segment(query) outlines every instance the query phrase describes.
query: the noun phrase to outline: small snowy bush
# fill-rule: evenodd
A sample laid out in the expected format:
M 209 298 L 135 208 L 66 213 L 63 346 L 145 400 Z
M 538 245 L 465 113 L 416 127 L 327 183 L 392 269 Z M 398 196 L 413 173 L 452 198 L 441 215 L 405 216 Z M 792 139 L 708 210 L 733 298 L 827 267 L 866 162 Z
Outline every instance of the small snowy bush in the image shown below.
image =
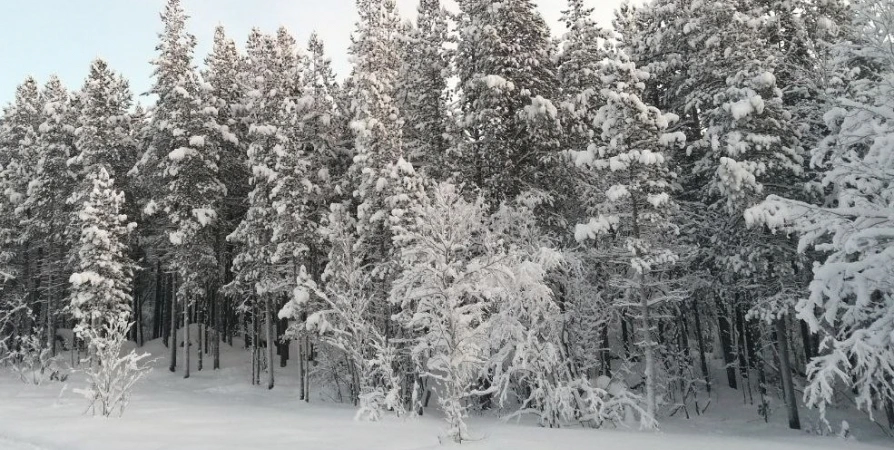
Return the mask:
M 129 401 L 133 386 L 152 369 L 144 361 L 148 353 L 137 354 L 134 350 L 122 355 L 122 348 L 131 325 L 123 319 L 119 319 L 103 326 L 103 329 L 89 328 L 83 329 L 80 334 L 88 343 L 90 352 L 88 368 L 84 370 L 89 382 L 89 388 L 76 390 L 88 400 L 88 411 L 108 417 L 117 411 L 118 415 L 122 415 Z

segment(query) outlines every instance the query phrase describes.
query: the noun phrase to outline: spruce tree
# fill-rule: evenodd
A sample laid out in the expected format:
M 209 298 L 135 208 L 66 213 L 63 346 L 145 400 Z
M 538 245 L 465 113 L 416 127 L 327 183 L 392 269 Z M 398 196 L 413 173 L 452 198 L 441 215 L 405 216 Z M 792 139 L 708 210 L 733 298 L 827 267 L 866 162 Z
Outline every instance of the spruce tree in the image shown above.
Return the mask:
M 407 151 L 407 159 L 417 167 L 434 176 L 445 177 L 449 175 L 448 156 L 449 143 L 447 139 L 448 125 L 447 107 L 448 93 L 447 81 L 451 74 L 451 51 L 446 47 L 451 40 L 448 24 L 448 13 L 441 5 L 440 0 L 420 0 L 418 7 L 416 25 L 405 38 L 400 86 L 401 110 L 404 119 L 403 144 Z
M 551 100 L 557 99 L 557 84 L 552 43 L 547 26 L 531 0 L 511 0 L 500 2 L 477 0 L 464 0 L 460 2 L 459 39 L 457 66 L 460 93 L 459 100 L 462 117 L 457 145 L 462 178 L 468 185 L 481 190 L 493 207 L 502 200 L 514 198 L 523 191 L 545 188 L 550 180 L 558 148 L 556 115 L 557 111 Z
M 130 301 L 133 266 L 127 255 L 126 237 L 137 224 L 127 222 L 127 217 L 120 214 L 125 196 L 115 189 L 113 181 L 104 167 L 98 167 L 86 177 L 92 186 L 79 208 L 78 219 L 80 234 L 77 246 L 76 268 L 70 278 L 71 288 L 71 311 L 78 324 L 75 330 L 79 334 L 116 324 L 120 320 L 128 320 L 131 314 Z

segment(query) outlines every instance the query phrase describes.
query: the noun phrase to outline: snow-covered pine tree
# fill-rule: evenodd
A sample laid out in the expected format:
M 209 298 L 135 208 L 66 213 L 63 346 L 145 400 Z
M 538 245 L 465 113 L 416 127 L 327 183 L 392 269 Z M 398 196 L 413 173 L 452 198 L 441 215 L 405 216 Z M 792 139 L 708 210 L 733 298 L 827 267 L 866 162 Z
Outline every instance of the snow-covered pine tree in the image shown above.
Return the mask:
M 229 294 L 252 300 L 245 307 L 255 308 L 260 304 L 264 304 L 265 328 L 264 333 L 268 342 L 268 389 L 273 387 L 273 320 L 275 304 L 289 292 L 295 283 L 295 260 L 280 260 L 294 251 L 292 236 L 283 233 L 293 224 L 285 221 L 300 193 L 293 190 L 298 184 L 283 185 L 294 179 L 294 170 L 303 169 L 303 165 L 295 165 L 299 150 L 291 132 L 298 113 L 294 106 L 299 97 L 301 67 L 294 41 L 285 29 L 280 29 L 276 37 L 264 35 L 255 28 L 250 35 L 246 48 L 247 58 L 244 77 L 248 91 L 244 100 L 245 120 L 248 125 L 248 162 L 251 172 L 248 212 L 236 229 L 227 239 L 240 245 L 239 252 L 233 259 L 234 279 L 228 286 Z M 276 249 L 281 243 L 282 253 Z M 253 320 L 258 321 L 259 317 L 253 316 Z
M 397 274 L 398 265 L 392 227 L 408 219 L 410 206 L 423 195 L 422 182 L 411 164 L 406 161 L 402 140 L 403 120 L 396 104 L 399 72 L 399 42 L 400 22 L 394 0 L 360 0 L 357 4 L 359 17 L 349 51 L 354 60 L 352 94 L 352 127 L 355 137 L 355 155 L 349 174 L 353 183 L 353 196 L 356 203 L 356 238 L 354 254 L 371 272 L 372 283 L 368 288 L 373 302 L 368 309 L 366 317 L 386 340 L 375 351 L 377 355 L 375 370 L 384 373 L 385 385 L 375 386 L 368 381 L 362 381 L 365 391 L 360 394 L 360 411 L 371 418 L 378 418 L 383 407 L 402 409 L 404 399 L 399 398 L 401 387 L 392 380 L 400 381 L 400 376 L 394 375 L 395 353 L 391 340 L 399 329 L 392 322 L 391 306 L 387 300 L 391 282 Z
M 244 121 L 243 99 L 245 98 L 243 81 L 242 58 L 237 49 L 235 42 L 227 37 L 222 26 L 218 26 L 215 30 L 212 52 L 205 59 L 206 68 L 202 73 L 203 80 L 207 85 L 204 91 L 204 109 L 208 112 L 211 131 L 208 135 L 206 145 L 216 148 L 215 152 L 219 155 L 218 176 L 226 188 L 217 219 L 213 225 L 215 236 L 215 250 L 218 267 L 218 273 L 210 292 L 213 368 L 218 370 L 220 363 L 220 344 L 223 325 L 222 320 L 225 309 L 224 295 L 219 295 L 220 286 L 229 281 L 231 273 L 232 247 L 226 240 L 226 236 L 233 232 L 246 213 L 245 200 L 249 192 L 248 180 L 249 176 L 246 153 L 247 131 Z
M 703 202 L 719 211 L 714 230 L 727 230 L 711 239 L 713 264 L 732 289 L 727 289 L 729 309 L 737 324 L 740 343 L 754 339 L 753 326 L 744 325 L 743 312 L 755 307 L 778 309 L 780 317 L 797 301 L 799 289 L 804 283 L 805 264 L 795 252 L 795 242 L 783 236 L 768 236 L 757 230 L 747 230 L 741 214 L 769 193 L 803 199 L 805 157 L 798 128 L 790 107 L 783 101 L 783 88 L 775 74 L 784 58 L 774 42 L 773 12 L 763 2 L 743 2 L 728 17 L 722 14 L 713 16 L 725 31 L 716 39 L 707 38 L 704 58 L 709 58 L 717 68 L 722 62 L 728 66 L 724 85 L 714 92 L 711 106 L 704 111 L 705 137 L 691 149 L 699 158 L 694 167 L 694 174 L 704 180 Z M 791 428 L 800 428 L 792 393 L 791 371 L 781 370 L 780 374 L 789 406 Z M 752 352 L 746 345 L 738 345 L 738 364 L 743 383 L 752 381 L 748 373 Z M 791 357 L 781 344 L 779 348 L 783 368 Z M 786 339 L 787 325 L 777 329 L 777 340 Z M 756 284 L 763 289 L 744 288 Z M 716 14 L 716 11 L 706 11 L 702 14 Z
M 336 355 L 332 359 L 346 359 L 349 382 L 349 397 L 356 406 L 361 402 L 360 394 L 373 390 L 374 372 L 370 355 L 372 349 L 383 346 L 384 338 L 371 321 L 369 314 L 373 299 L 369 289 L 372 279 L 362 260 L 355 256 L 355 222 L 350 212 L 343 204 L 333 203 L 325 225 L 321 232 L 330 246 L 325 270 L 321 277 L 322 283 L 317 283 L 304 267 L 299 270 L 298 285 L 290 300 L 279 313 L 279 317 L 294 321 L 289 333 L 298 336 L 306 332 L 318 334 L 323 344 L 336 351 Z M 377 408 L 357 413 L 374 414 L 377 419 L 383 412 Z
M 70 218 L 67 214 L 71 210 L 65 202 L 75 185 L 75 181 L 66 164 L 74 150 L 75 120 L 69 93 L 58 78 L 53 75 L 40 93 L 43 107 L 35 150 L 34 178 L 29 182 L 26 194 L 20 208 L 25 212 L 21 218 L 22 240 L 32 242 L 37 255 L 39 272 L 34 274 L 41 286 L 41 315 L 39 319 L 46 334 L 45 343 L 51 355 L 55 355 L 55 324 L 65 281 L 67 265 L 65 260 L 71 239 L 66 233 Z
M 558 60 L 557 75 L 561 89 L 561 114 L 565 134 L 563 145 L 566 149 L 584 150 L 599 136 L 599 131 L 594 128 L 593 120 L 598 110 L 604 102 L 601 93 L 602 82 L 599 77 L 599 63 L 609 55 L 606 48 L 610 34 L 598 26 L 592 17 L 593 8 L 587 8 L 584 4 L 584 0 L 570 0 L 561 18 L 567 30 L 562 39 Z
M 525 190 L 543 189 L 563 177 L 555 177 L 557 164 L 550 159 L 556 155 L 559 146 L 556 108 L 551 101 L 557 98 L 558 89 L 553 58 L 553 46 L 548 28 L 531 0 L 510 0 L 499 2 L 480 0 L 461 0 L 459 4 L 461 12 L 459 19 L 459 41 L 456 60 L 460 91 L 459 100 L 462 114 L 457 145 L 459 156 L 459 171 L 468 188 L 479 188 L 494 208 L 504 199 L 512 199 Z
M 658 365 L 655 352 L 657 343 L 653 327 L 655 310 L 674 299 L 677 290 L 671 270 L 684 253 L 675 237 L 680 231 L 674 221 L 677 207 L 672 198 L 676 175 L 671 168 L 668 148 L 685 141 L 682 133 L 667 133 L 667 127 L 678 119 L 672 114 L 665 114 L 644 102 L 641 96 L 648 73 L 637 68 L 620 50 L 614 57 L 603 62 L 601 70 L 606 87 L 601 91 L 607 102 L 598 112 L 597 123 L 601 129 L 601 145 L 574 154 L 575 162 L 580 166 L 602 171 L 610 178 L 611 186 L 601 194 L 601 203 L 597 208 L 598 216 L 575 227 L 575 238 L 580 242 L 605 236 L 606 257 L 620 262 L 620 267 L 614 271 L 613 285 L 623 293 L 626 305 L 638 309 L 642 335 L 640 341 L 644 358 L 644 378 L 647 418 L 655 418 L 659 392 Z
M 448 121 L 447 110 L 448 92 L 447 81 L 451 75 L 451 51 L 447 46 L 451 41 L 447 12 L 442 6 L 440 0 L 420 0 L 417 11 L 416 25 L 405 38 L 400 84 L 401 112 L 404 119 L 403 144 L 407 151 L 407 160 L 430 176 L 444 178 L 449 175 L 447 151 L 450 145 L 447 139 Z
M 18 339 L 29 335 L 41 325 L 35 315 L 39 311 L 37 290 L 36 253 L 32 249 L 32 243 L 21 239 L 21 220 L 27 217 L 27 211 L 21 207 L 26 198 L 28 184 L 33 179 L 39 143 L 39 127 L 42 122 L 43 110 L 39 86 L 33 78 L 29 77 L 16 90 L 14 100 L 4 109 L 2 122 L 0 122 L 0 183 L 2 211 L 0 235 L 3 239 L 3 257 L 9 264 L 7 282 L 3 293 L 10 305 L 25 304 L 26 309 L 18 309 L 16 329 Z
M 111 178 L 116 179 L 116 187 L 125 194 L 122 213 L 134 218 L 139 215 L 134 199 L 136 186 L 127 175 L 139 156 L 139 146 L 135 137 L 136 121 L 141 120 L 132 114 L 133 99 L 126 80 L 112 70 L 104 60 L 97 59 L 92 62 L 85 83 L 77 94 L 72 113 L 76 115 L 76 125 L 75 150 L 67 162 L 68 168 L 75 177 L 76 186 L 65 198 L 70 205 L 80 205 L 93 188 L 87 176 L 100 168 L 105 168 Z M 75 209 L 66 209 L 74 218 L 79 212 Z M 78 232 L 76 228 L 70 238 L 76 240 Z
M 155 175 L 160 177 L 162 192 L 155 192 L 155 209 L 163 214 L 168 242 L 170 266 L 178 278 L 178 297 L 183 306 L 185 328 L 189 323 L 189 305 L 208 296 L 208 282 L 218 275 L 218 266 L 215 251 L 215 236 L 210 226 L 217 218 L 225 187 L 219 179 L 219 155 L 215 146 L 206 146 L 207 136 L 214 128 L 208 126 L 211 111 L 202 109 L 202 88 L 193 64 L 195 37 L 185 30 L 187 17 L 179 0 L 169 0 L 161 17 L 164 27 L 157 49 L 159 53 L 153 62 L 155 82 L 150 92 L 159 97 L 152 115 L 152 139 L 149 151 L 154 153 Z M 189 331 L 187 327 L 184 342 L 185 376 L 189 377 Z
M 138 355 L 134 350 L 123 354 L 122 347 L 127 338 L 131 313 L 130 301 L 134 264 L 128 256 L 127 237 L 136 225 L 121 213 L 125 199 L 123 192 L 117 191 L 105 167 L 98 165 L 86 177 L 92 188 L 82 200 L 77 217 L 80 233 L 75 260 L 75 272 L 70 276 L 71 290 L 71 311 L 76 321 L 75 333 L 87 343 L 90 364 L 85 372 L 90 383 L 89 389 L 79 391 L 88 399 L 90 410 L 109 417 L 116 409 L 121 414 L 127 405 L 132 387 L 149 369 L 140 362 L 149 354 Z
M 689 144 L 686 155 L 679 155 L 683 188 L 678 198 L 692 220 L 681 224 L 687 241 L 697 242 L 707 235 L 714 237 L 700 249 L 696 264 L 708 268 L 708 275 L 728 288 L 706 290 L 717 306 L 700 312 L 718 311 L 718 329 L 729 385 L 750 392 L 750 367 L 763 372 L 763 360 L 756 357 L 759 335 L 770 336 L 773 331 L 761 333 L 760 324 L 746 323 L 745 313 L 753 307 L 791 307 L 806 270 L 794 250 L 794 243 L 782 237 L 765 236 L 758 230 L 747 230 L 740 213 L 770 192 L 803 198 L 804 165 L 803 142 L 806 133 L 815 135 L 816 106 L 808 91 L 807 100 L 798 98 L 804 89 L 812 89 L 812 83 L 799 83 L 798 73 L 814 73 L 818 64 L 813 50 L 805 50 L 805 23 L 819 20 L 813 11 L 825 9 L 817 3 L 745 1 L 739 2 L 692 2 L 685 0 L 662 0 L 618 15 L 615 28 L 623 33 L 622 44 L 644 68 L 658 76 L 647 84 L 647 97 L 683 118 L 678 128 L 687 136 Z M 745 288 L 759 279 L 763 289 Z M 696 301 L 692 306 L 697 309 L 707 306 Z M 791 372 L 783 370 L 780 377 L 787 378 Z M 789 287 L 781 288 L 783 279 Z
M 278 155 L 277 169 L 281 174 L 276 184 L 273 203 L 277 216 L 277 224 L 272 238 L 277 245 L 274 257 L 283 268 L 289 290 L 293 289 L 300 265 L 307 267 L 313 280 L 320 281 L 328 248 L 319 231 L 329 212 L 329 204 L 343 200 L 338 184 L 349 162 L 341 141 L 346 123 L 344 115 L 336 103 L 338 88 L 329 60 L 325 55 L 322 41 L 313 33 L 308 44 L 308 53 L 299 59 L 300 85 L 295 97 L 286 102 L 287 121 L 285 125 L 292 149 Z M 289 336 L 299 340 L 299 368 L 302 378 L 302 399 L 309 401 L 309 369 L 304 363 L 309 360 L 313 345 L 304 329 L 293 327 Z M 306 308 L 290 319 L 302 323 L 308 312 Z
M 128 320 L 131 314 L 130 301 L 133 264 L 127 254 L 126 237 L 137 224 L 127 222 L 127 217 L 120 213 L 125 199 L 123 194 L 115 189 L 113 181 L 104 167 L 98 167 L 86 177 L 93 186 L 79 207 L 78 220 L 80 230 L 75 271 L 70 277 L 71 289 L 71 311 L 78 324 L 74 330 L 78 333 L 85 333 L 88 329 L 99 330 L 123 320 Z
M 800 300 L 795 307 L 799 318 L 806 321 L 813 332 L 825 331 L 819 355 L 814 357 L 807 368 L 808 383 L 803 397 L 808 405 L 819 408 L 824 418 L 826 405 L 832 402 L 839 382 L 854 392 L 857 406 L 872 415 L 875 409 L 885 409 L 890 423 L 894 423 L 894 386 L 892 382 L 894 353 L 891 300 L 894 296 L 889 281 L 892 277 L 891 200 L 894 196 L 892 180 L 891 118 L 894 113 L 894 92 L 891 88 L 894 66 L 887 29 L 892 26 L 893 8 L 887 1 L 855 2 L 855 28 L 859 33 L 855 41 L 843 41 L 838 48 L 841 69 L 859 67 L 843 96 L 836 101 L 825 115 L 826 126 L 833 132 L 812 151 L 811 164 L 819 170 L 826 196 L 819 205 L 771 194 L 762 204 L 746 211 L 748 223 L 799 233 L 799 251 L 813 249 L 821 254 L 821 261 L 815 263 L 808 297 Z

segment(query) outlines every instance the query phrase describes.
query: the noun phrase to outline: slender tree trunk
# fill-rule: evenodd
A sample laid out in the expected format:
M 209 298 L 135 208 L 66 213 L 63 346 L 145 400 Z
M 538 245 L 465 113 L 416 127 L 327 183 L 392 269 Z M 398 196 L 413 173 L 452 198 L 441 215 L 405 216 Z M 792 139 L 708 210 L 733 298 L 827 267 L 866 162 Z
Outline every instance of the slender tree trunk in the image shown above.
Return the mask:
M 302 344 L 303 342 L 300 338 L 298 341 L 298 355 L 297 355 L 299 366 L 299 379 L 300 383 L 299 392 L 299 400 L 306 400 L 305 383 L 305 350 Z
M 630 355 L 629 345 L 630 339 L 627 321 L 624 314 L 622 313 L 620 318 L 623 346 L 625 357 L 625 359 L 630 360 Z
M 139 347 L 138 335 L 138 331 L 141 325 L 140 310 L 141 306 L 139 301 L 139 297 L 137 289 L 137 278 L 135 275 L 131 281 L 132 285 L 131 289 L 132 303 L 132 313 L 131 317 L 134 323 L 130 331 L 131 338 Z
M 610 378 L 612 377 L 610 346 L 609 347 L 608 330 L 609 326 L 608 322 L 603 324 L 601 333 L 602 345 L 601 357 L 602 363 L 602 375 L 606 376 Z
M 175 274 L 170 274 L 169 277 L 170 288 L 168 294 L 170 297 L 170 334 L 171 339 L 170 352 L 170 364 L 169 369 L 172 373 L 176 371 L 177 357 L 177 348 L 178 344 L 177 337 L 177 323 L 178 319 L 177 310 L 177 295 L 175 290 L 176 286 Z
M 163 296 L 162 289 L 162 276 L 160 259 L 156 261 L 155 283 L 153 317 L 153 329 L 152 338 L 155 339 L 161 337 L 163 328 L 161 323 L 162 321 Z
M 256 318 L 256 308 L 253 307 L 250 327 L 251 327 L 250 333 L 245 333 L 246 337 L 245 342 L 247 346 L 249 339 L 251 347 L 250 347 L 252 371 L 251 378 L 251 384 L 255 386 L 256 382 L 257 352 L 256 349 L 256 328 L 255 324 L 257 319 Z M 248 337 L 250 335 L 250 339 Z
M 184 377 L 185 379 L 190 377 L 190 331 L 189 327 L 190 321 L 190 307 L 188 299 L 184 297 L 183 302 L 183 317 L 184 337 L 183 342 L 184 348 L 183 352 L 184 372 Z
M 220 367 L 220 347 L 222 323 L 221 318 L 221 306 L 219 303 L 216 288 L 212 292 L 212 308 L 214 320 L 214 331 L 212 335 L 213 370 L 218 370 Z
M 885 409 L 889 429 L 894 430 L 894 400 L 889 399 L 885 403 L 884 409 Z
M 309 375 L 313 352 L 312 346 L 309 340 L 309 337 L 305 336 L 303 340 L 305 345 L 307 357 L 307 361 L 304 368 L 304 374 L 303 378 L 304 388 L 304 399 L 306 403 L 309 403 L 310 395 L 310 379 Z
M 48 282 L 47 280 L 46 315 L 45 319 L 47 347 L 49 349 L 51 357 L 56 355 L 55 335 L 54 318 L 55 289 L 53 286 L 52 270 L 48 270 L 47 273 Z
M 197 371 L 203 370 L 204 340 L 204 308 L 197 301 L 195 307 L 196 313 L 195 321 L 197 324 L 197 332 L 198 336 L 197 341 Z
M 748 359 L 748 352 L 747 331 L 741 304 L 740 304 L 738 294 L 734 310 L 736 325 L 737 358 L 739 369 L 740 378 L 744 388 L 743 393 L 746 397 L 748 402 L 753 405 L 754 403 L 751 388 L 751 381 L 749 373 L 749 369 L 750 365 Z
M 289 359 L 289 354 L 290 340 L 285 339 L 285 334 L 288 327 L 288 320 L 284 318 L 282 319 L 276 320 L 277 328 L 277 335 L 278 341 L 277 348 L 279 349 L 280 363 L 280 367 L 287 367 L 287 362 Z
M 788 340 L 786 330 L 785 317 L 775 320 L 778 350 L 780 363 L 780 375 L 783 386 L 783 391 L 788 414 L 789 426 L 792 429 L 801 429 L 798 408 L 793 384 Z
M 645 366 L 644 373 L 646 393 L 646 406 L 648 416 L 654 419 L 656 410 L 655 377 L 654 357 L 653 352 L 654 338 L 652 333 L 651 314 L 651 308 L 647 297 L 644 292 L 639 292 L 642 318 L 642 330 L 643 348 L 645 360 Z M 640 281 L 642 281 L 642 275 L 639 275 Z
M 274 337 L 272 306 L 269 296 L 266 296 L 265 301 L 265 311 L 267 346 L 267 367 L 268 371 L 267 388 L 271 390 L 274 386 L 274 367 L 273 363 L 274 359 L 274 355 L 275 335 Z
M 251 344 L 253 359 L 253 379 L 252 384 L 256 385 L 260 384 L 260 356 L 259 333 L 259 308 L 256 303 L 252 308 L 251 328 L 252 326 L 251 339 Z
M 722 351 L 729 385 L 730 388 L 737 389 L 736 371 L 735 369 L 732 348 L 733 347 L 731 326 L 727 314 L 727 310 L 719 299 L 715 299 L 717 305 L 718 325 L 718 333 L 720 338 Z
M 701 371 L 706 385 L 706 389 L 709 395 L 711 392 L 711 383 L 706 358 L 706 354 L 704 338 L 702 328 L 698 306 L 695 298 L 691 298 L 691 308 L 693 312 L 697 342 L 699 350 L 700 362 Z
M 807 324 L 804 320 L 799 320 L 800 330 L 804 355 L 804 359 L 805 373 L 806 371 L 806 367 L 814 356 L 813 351 L 812 338 Z

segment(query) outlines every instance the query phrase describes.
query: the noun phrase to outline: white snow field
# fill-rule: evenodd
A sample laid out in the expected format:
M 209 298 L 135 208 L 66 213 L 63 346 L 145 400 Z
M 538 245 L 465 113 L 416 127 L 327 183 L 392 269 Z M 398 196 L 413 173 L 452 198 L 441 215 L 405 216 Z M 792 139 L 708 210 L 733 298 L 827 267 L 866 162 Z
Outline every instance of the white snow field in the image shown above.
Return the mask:
M 222 370 L 212 372 L 210 357 L 205 358 L 205 369 L 197 372 L 195 354 L 191 355 L 192 373 L 189 380 L 167 370 L 166 348 L 155 340 L 142 348 L 154 355 L 156 368 L 139 385 L 123 417 L 103 418 L 84 415 L 86 402 L 72 390 L 84 387 L 83 377 L 76 373 L 65 383 L 50 381 L 39 386 L 25 385 L 7 371 L 0 370 L 0 450 L 65 450 L 256 449 L 273 450 L 286 449 L 393 450 L 434 449 L 459 445 L 440 442 L 443 425 L 435 408 L 429 408 L 423 418 L 407 419 L 389 417 L 379 422 L 354 421 L 354 408 L 322 398 L 309 404 L 298 401 L 296 364 L 277 370 L 276 387 L 272 390 L 250 384 L 249 354 L 239 347 L 222 346 Z M 756 406 L 743 403 L 741 393 L 726 389 L 713 397 L 710 414 L 688 420 L 676 417 L 662 419 L 662 431 L 651 432 L 628 429 L 541 428 L 531 422 L 505 422 L 493 417 L 472 417 L 469 422 L 472 433 L 481 439 L 461 444 L 458 448 L 499 450 L 582 449 L 627 450 L 711 450 L 874 449 L 891 448 L 893 442 L 881 434 L 876 425 L 852 412 L 847 413 L 852 435 L 847 441 L 835 436 L 820 436 L 785 428 L 785 411 L 778 405 L 768 425 L 756 414 Z M 802 410 L 802 420 L 807 426 L 816 422 L 814 412 Z M 829 413 L 840 422 L 840 411 Z

